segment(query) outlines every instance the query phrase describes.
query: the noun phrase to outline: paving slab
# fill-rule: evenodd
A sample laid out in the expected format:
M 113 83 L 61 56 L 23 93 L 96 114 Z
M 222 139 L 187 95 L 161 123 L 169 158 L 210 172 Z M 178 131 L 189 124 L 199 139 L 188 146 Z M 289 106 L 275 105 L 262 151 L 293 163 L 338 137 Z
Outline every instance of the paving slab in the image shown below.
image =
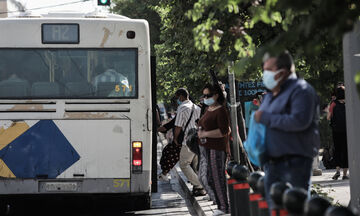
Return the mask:
M 349 180 L 342 180 L 342 171 L 340 178 L 337 180 L 333 180 L 332 177 L 335 174 L 336 170 L 334 169 L 330 169 L 328 170 L 323 170 L 321 176 L 312 176 L 311 180 L 314 188 L 314 184 L 319 185 L 322 193 L 326 193 L 328 197 L 334 198 L 333 203 L 336 204 L 336 203 L 347 207 L 350 201 L 350 184 Z M 349 176 L 351 179 L 350 175 Z

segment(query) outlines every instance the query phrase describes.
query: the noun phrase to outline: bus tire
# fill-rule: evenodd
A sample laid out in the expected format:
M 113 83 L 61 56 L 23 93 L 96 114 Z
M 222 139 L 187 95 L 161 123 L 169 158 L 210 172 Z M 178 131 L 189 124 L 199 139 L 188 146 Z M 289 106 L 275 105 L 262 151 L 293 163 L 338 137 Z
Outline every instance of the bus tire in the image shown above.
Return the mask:
M 0 201 L 0 215 L 10 215 L 10 206 L 6 200 L 2 199 Z
M 152 202 L 151 195 L 144 195 L 139 197 L 138 198 L 138 202 L 137 206 L 139 209 L 140 210 L 144 210 L 151 209 L 152 205 Z

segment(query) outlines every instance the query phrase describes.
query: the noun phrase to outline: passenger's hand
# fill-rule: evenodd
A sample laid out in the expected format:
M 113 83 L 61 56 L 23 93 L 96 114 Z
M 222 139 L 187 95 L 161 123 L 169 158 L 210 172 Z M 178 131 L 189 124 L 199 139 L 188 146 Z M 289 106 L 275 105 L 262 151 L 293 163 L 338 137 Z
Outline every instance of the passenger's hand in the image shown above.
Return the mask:
M 163 127 L 159 127 L 157 130 L 158 132 L 162 132 L 162 133 L 166 132 L 166 128 L 162 126 Z
M 262 113 L 263 112 L 259 110 L 258 109 L 255 113 L 254 117 L 256 122 L 260 122 L 261 117 Z
M 198 130 L 198 137 L 201 138 L 205 138 L 206 137 L 205 133 L 207 133 L 203 130 Z

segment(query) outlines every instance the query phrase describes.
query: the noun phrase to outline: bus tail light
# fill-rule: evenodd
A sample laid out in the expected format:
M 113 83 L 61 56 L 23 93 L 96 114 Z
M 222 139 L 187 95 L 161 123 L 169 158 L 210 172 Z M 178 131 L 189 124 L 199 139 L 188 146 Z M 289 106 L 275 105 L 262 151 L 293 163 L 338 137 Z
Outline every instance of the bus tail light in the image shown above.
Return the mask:
M 132 142 L 132 172 L 135 173 L 142 173 L 142 146 L 143 146 L 141 141 L 136 141 Z

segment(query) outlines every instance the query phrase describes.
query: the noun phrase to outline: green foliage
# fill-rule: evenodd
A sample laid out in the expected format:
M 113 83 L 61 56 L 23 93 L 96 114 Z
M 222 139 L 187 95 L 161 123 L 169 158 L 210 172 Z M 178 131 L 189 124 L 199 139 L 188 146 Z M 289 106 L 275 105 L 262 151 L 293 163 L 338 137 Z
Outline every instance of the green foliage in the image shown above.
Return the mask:
M 209 0 L 198 0 L 192 9 L 185 14 L 198 24 L 194 29 L 195 44 L 198 49 L 208 52 L 219 52 L 224 46 L 229 54 L 227 61 L 235 61 L 235 69 L 238 79 L 246 79 L 260 76 L 261 72 L 260 66 L 264 53 L 270 50 L 277 52 L 287 48 L 294 55 L 298 73 L 307 80 L 316 88 L 322 99 L 323 104 L 327 101 L 334 86 L 338 81 L 343 81 L 342 44 L 342 35 L 352 29 L 354 23 L 360 15 L 360 3 L 355 0 L 338 1 L 334 0 L 305 0 L 301 1 L 271 0 L 264 1 L 256 0 L 229 0 L 225 1 Z M 219 30 L 223 33 L 215 37 L 210 33 Z
M 115 0 L 115 6 L 111 11 L 133 18 L 142 18 L 148 20 L 150 26 L 150 30 L 152 49 L 152 54 L 156 56 L 157 60 L 157 96 L 159 101 L 163 101 L 169 104 L 171 99 L 178 88 L 183 87 L 187 88 L 193 98 L 197 99 L 200 94 L 201 89 L 206 82 L 210 81 L 208 72 L 213 65 L 207 62 L 214 61 L 213 57 L 204 52 L 194 48 L 193 28 L 196 27 L 194 23 L 184 15 L 194 4 L 190 1 L 173 1 L 167 0 L 161 1 L 151 0 L 141 1 L 141 5 L 137 0 Z
M 192 31 L 195 26 L 193 22 L 183 15 L 190 7 L 185 3 L 190 3 L 192 1 L 181 2 L 165 1 L 161 1 L 159 5 L 155 8 L 161 17 L 162 29 L 160 39 L 165 42 L 156 46 L 157 66 L 157 77 L 158 93 L 158 98 L 159 98 L 168 103 L 178 88 L 183 87 L 187 88 L 193 98 L 197 99 L 200 94 L 201 89 L 205 82 L 209 80 L 208 72 L 210 68 L 206 63 L 208 58 L 210 58 L 205 52 L 199 51 L 194 48 L 194 41 Z
M 157 56 L 157 71 L 158 99 L 168 102 L 177 88 L 182 87 L 187 87 L 193 97 L 197 98 L 203 85 L 211 80 L 208 71 L 212 69 L 225 78 L 227 67 L 231 61 L 235 62 L 235 71 L 238 80 L 257 79 L 261 77 L 261 64 L 263 54 L 270 50 L 277 52 L 287 48 L 292 53 L 296 62 L 297 73 L 311 83 L 318 92 L 323 103 L 327 103 L 335 84 L 343 79 L 342 34 L 351 30 L 360 13 L 360 2 L 355 0 L 292 0 L 184 0 L 180 1 L 170 0 L 145 0 L 140 2 L 135 0 L 114 0 L 116 5 L 111 11 L 135 18 L 143 18 L 149 20 L 151 32 L 151 41 L 154 46 L 151 52 Z
M 360 72 L 358 72 L 355 76 L 355 80 L 354 78 L 357 88 L 357 90 L 360 98 Z

